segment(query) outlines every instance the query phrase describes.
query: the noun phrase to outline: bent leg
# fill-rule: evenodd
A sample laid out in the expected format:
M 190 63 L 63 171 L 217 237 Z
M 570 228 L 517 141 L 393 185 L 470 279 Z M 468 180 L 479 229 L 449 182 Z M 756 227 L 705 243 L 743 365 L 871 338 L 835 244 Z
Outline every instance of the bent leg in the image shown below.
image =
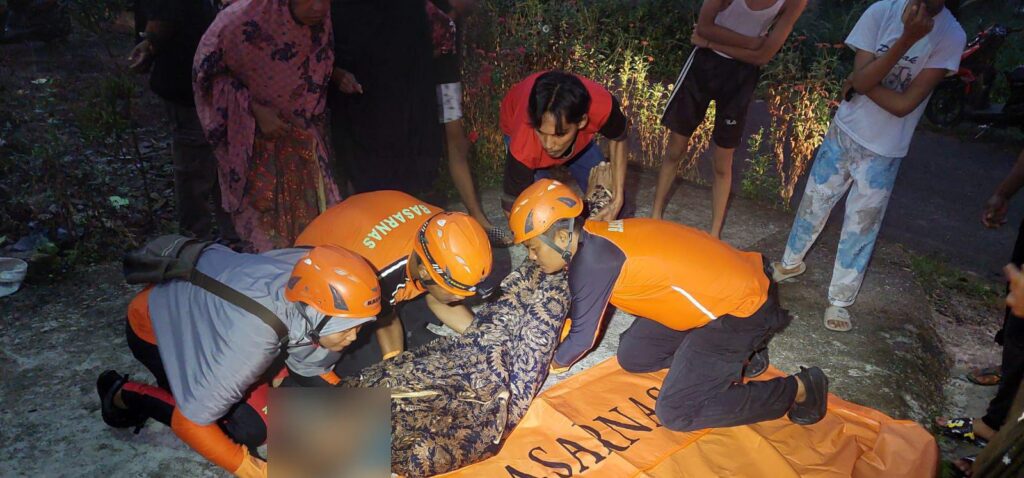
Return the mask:
M 621 367 L 628 372 L 637 373 L 658 371 L 669 367 L 679 345 L 687 335 L 689 331 L 676 331 L 650 319 L 637 317 L 632 325 L 620 335 L 620 340 L 617 352 L 617 358 Z

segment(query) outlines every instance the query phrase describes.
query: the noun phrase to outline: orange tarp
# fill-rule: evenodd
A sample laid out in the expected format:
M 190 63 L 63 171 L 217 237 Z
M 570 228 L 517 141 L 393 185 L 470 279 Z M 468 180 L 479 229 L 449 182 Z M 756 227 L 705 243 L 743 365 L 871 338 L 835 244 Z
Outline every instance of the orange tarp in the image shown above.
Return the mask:
M 610 359 L 559 384 L 536 398 L 527 414 L 507 440 L 497 456 L 442 476 L 449 477 L 682 477 L 935 477 L 938 452 L 934 437 L 914 422 L 892 419 L 883 413 L 830 396 L 829 413 L 820 423 L 805 428 L 782 419 L 745 426 L 683 433 L 670 431 L 659 424 L 652 410 L 665 373 L 632 374 L 622 370 L 614 359 Z M 783 375 L 771 368 L 764 378 Z

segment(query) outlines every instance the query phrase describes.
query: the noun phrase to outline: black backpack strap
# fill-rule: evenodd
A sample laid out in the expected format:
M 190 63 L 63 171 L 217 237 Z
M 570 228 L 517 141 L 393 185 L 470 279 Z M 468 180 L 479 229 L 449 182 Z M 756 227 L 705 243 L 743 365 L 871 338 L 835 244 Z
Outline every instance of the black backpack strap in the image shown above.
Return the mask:
M 258 317 L 275 331 L 282 344 L 288 341 L 288 330 L 286 326 L 276 314 L 254 299 L 201 272 L 196 268 L 191 271 L 188 281 L 193 284 L 227 301 Z

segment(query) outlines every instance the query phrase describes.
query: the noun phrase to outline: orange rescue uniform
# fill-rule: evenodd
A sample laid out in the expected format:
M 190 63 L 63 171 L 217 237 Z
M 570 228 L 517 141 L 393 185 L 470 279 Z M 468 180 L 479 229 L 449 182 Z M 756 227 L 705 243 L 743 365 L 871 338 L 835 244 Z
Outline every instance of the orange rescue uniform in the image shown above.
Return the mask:
M 376 191 L 354 195 L 330 208 L 312 221 L 296 240 L 296 246 L 316 247 L 322 245 L 336 245 L 350 250 L 367 259 L 376 270 L 382 287 L 382 297 L 391 297 L 390 304 L 410 300 L 426 292 L 418 282 L 408 279 L 413 276 L 408 272 L 408 259 L 413 250 L 418 231 L 426 220 L 444 210 L 399 191 Z M 384 301 L 383 316 L 390 312 L 388 301 Z
M 755 313 L 766 302 L 770 281 L 765 273 L 761 253 L 740 251 L 696 229 L 665 221 L 638 218 L 607 222 L 589 221 L 585 223 L 577 251 L 569 265 L 569 283 L 573 298 L 570 314 L 572 321 L 568 335 L 555 354 L 557 364 L 568 366 L 578 360 L 595 345 L 608 304 L 634 315 L 655 321 L 675 330 L 688 330 L 701 327 L 726 314 L 743 319 Z

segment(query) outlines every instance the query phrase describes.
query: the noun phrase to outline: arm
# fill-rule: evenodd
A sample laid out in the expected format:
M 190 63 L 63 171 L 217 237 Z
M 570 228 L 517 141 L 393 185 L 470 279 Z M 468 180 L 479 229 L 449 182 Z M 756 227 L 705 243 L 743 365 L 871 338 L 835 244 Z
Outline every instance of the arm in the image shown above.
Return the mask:
M 700 10 L 695 30 L 701 37 L 719 44 L 751 50 L 755 50 L 763 44 L 765 38 L 757 37 L 751 37 L 737 33 L 727 28 L 719 26 L 715 22 L 717 15 L 728 6 L 725 0 L 705 0 Z
M 880 85 L 876 86 L 865 94 L 870 99 L 891 114 L 898 117 L 904 117 L 912 112 L 926 99 L 947 73 L 945 69 L 930 68 L 921 71 L 905 91 L 899 92 Z
M 620 212 L 624 202 L 624 186 L 627 167 L 627 147 L 625 138 L 610 141 L 610 160 L 612 169 L 614 184 L 613 198 L 611 203 L 594 218 L 595 220 L 606 221 L 614 220 Z
M 429 309 L 448 327 L 461 334 L 471 325 L 474 319 L 474 314 L 468 307 L 462 304 L 450 305 L 444 304 L 428 294 L 426 300 Z
M 383 357 L 390 358 L 404 350 L 404 329 L 396 313 L 391 313 L 389 317 L 382 321 L 375 332 L 376 337 L 380 346 Z
M 552 371 L 558 373 L 566 370 L 588 352 L 596 343 L 612 292 L 625 260 L 625 256 L 621 250 L 610 242 L 597 236 L 591 236 L 571 264 L 569 281 L 572 298 L 569 315 L 572 319 L 568 334 L 563 342 L 557 348 L 551 365 Z
M 873 52 L 858 48 L 854 69 L 850 77 L 852 87 L 859 93 L 867 93 L 880 84 L 898 62 L 914 44 L 930 32 L 934 22 L 932 18 L 918 2 L 910 2 L 904 15 L 904 30 L 901 36 L 881 56 L 875 57 Z
M 742 62 L 758 66 L 764 66 L 775 56 L 785 43 L 795 24 L 806 7 L 807 0 L 787 0 L 777 21 L 761 45 L 755 49 L 748 49 L 722 44 L 710 39 L 704 38 L 707 47 L 716 50 Z
M 176 406 L 172 414 L 171 427 L 175 434 L 192 449 L 213 463 L 237 476 L 245 478 L 267 476 L 267 466 L 266 462 L 250 455 L 246 447 L 231 440 L 217 423 L 201 425 L 191 421 L 181 413 Z
M 1008 208 L 1008 202 L 1024 185 L 1024 150 L 1022 150 L 1010 173 L 1004 178 L 986 204 L 986 208 L 982 220 L 985 226 L 991 228 L 997 228 L 1006 222 L 1005 218 Z M 1020 304 L 1024 308 L 1024 301 Z

